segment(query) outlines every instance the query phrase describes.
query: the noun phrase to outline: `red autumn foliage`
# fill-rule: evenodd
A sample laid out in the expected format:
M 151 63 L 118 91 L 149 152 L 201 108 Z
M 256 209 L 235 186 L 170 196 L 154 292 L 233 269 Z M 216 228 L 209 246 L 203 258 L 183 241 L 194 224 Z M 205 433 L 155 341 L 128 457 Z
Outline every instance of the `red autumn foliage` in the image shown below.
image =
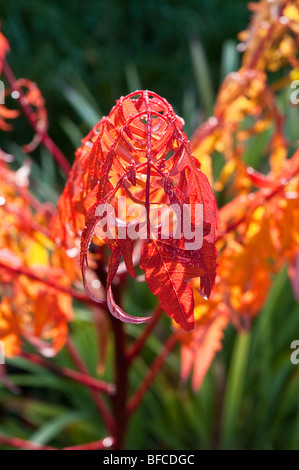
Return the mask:
M 87 266 L 87 252 L 97 225 L 103 216 L 96 213 L 98 206 L 108 204 L 116 208 L 116 217 L 125 219 L 117 206 L 118 197 L 125 197 L 127 206 L 137 203 L 145 207 L 146 217 L 138 224 L 147 223 L 147 231 L 142 248 L 136 244 L 136 251 L 141 249 L 140 266 L 145 272 L 145 278 L 151 291 L 157 296 L 163 310 L 183 328 L 190 331 L 194 325 L 194 304 L 192 288 L 187 282 L 194 277 L 200 277 L 200 289 L 207 298 L 210 294 L 214 283 L 216 271 L 216 251 L 214 245 L 216 230 L 216 212 L 215 199 L 207 179 L 201 171 L 200 166 L 192 154 L 190 144 L 182 129 L 182 120 L 176 116 L 171 106 L 155 93 L 146 91 L 137 91 L 119 100 L 108 116 L 103 118 L 85 139 L 76 154 L 76 159 L 59 204 L 60 215 L 53 225 L 53 234 L 67 247 L 73 246 L 80 237 L 81 261 L 82 272 L 86 289 L 94 300 L 96 299 L 86 281 L 85 270 Z M 183 210 L 184 205 L 194 206 L 198 204 L 203 204 L 203 227 L 204 241 L 201 248 L 193 250 L 184 249 L 186 240 L 183 232 L 175 240 L 172 236 L 167 240 L 163 240 L 157 227 L 149 227 L 149 213 L 152 207 L 158 204 L 170 205 L 175 204 Z M 111 285 L 122 256 L 130 276 L 135 277 L 132 258 L 134 250 L 134 240 L 127 237 L 123 240 L 117 231 L 113 240 L 104 237 L 103 241 L 107 244 L 111 252 L 108 266 L 107 287 L 107 301 L 110 313 L 123 321 L 140 323 L 147 319 L 133 317 L 125 313 L 114 301 Z
M 299 151 L 289 152 L 290 146 L 285 137 L 285 118 L 278 106 L 276 92 L 298 77 L 299 0 L 263 0 L 250 6 L 254 13 L 248 30 L 240 35 L 243 60 L 239 71 L 228 75 L 221 86 L 215 102 L 214 115 L 195 132 L 190 144 L 183 130 L 183 121 L 176 115 L 168 102 L 153 92 L 139 90 L 119 99 L 109 115 L 101 120 L 82 141 L 58 205 L 58 211 L 46 204 L 40 204 L 28 190 L 28 165 L 13 173 L 5 163 L 10 157 L 0 149 L 1 218 L 0 233 L 0 277 L 1 281 L 0 336 L 10 356 L 24 353 L 24 344 L 30 343 L 43 355 L 55 355 L 66 342 L 80 372 L 53 368 L 58 373 L 105 393 L 112 399 L 114 415 L 98 395 L 92 395 L 110 434 L 109 446 L 122 447 L 128 414 L 135 410 L 173 346 L 179 341 L 181 348 L 181 377 L 185 382 L 193 371 L 193 389 L 199 388 L 216 352 L 220 349 L 224 330 L 230 321 L 240 330 L 247 328 L 265 303 L 274 276 L 286 265 L 297 297 L 299 273 L 298 251 L 299 229 Z M 113 331 L 116 351 L 116 385 L 107 384 L 90 377 L 68 342 L 68 322 L 72 320 L 72 297 L 91 306 L 103 340 L 101 353 L 104 358 L 108 332 Z M 42 142 L 67 174 L 70 165 L 47 134 L 47 114 L 44 101 L 36 85 L 25 79 L 15 80 L 5 60 L 10 45 L 0 33 L 0 68 L 12 88 L 20 91 L 19 105 L 36 133 L 33 142 L 22 149 L 29 152 Z M 192 250 L 186 248 L 189 239 L 181 229 L 178 237 L 163 238 L 160 221 L 153 226 L 149 225 L 151 209 L 160 207 L 163 221 L 168 217 L 167 209 L 175 204 L 182 212 L 185 206 L 194 207 L 202 203 L 203 213 L 200 223 L 203 233 L 203 245 Z M 173 331 L 135 394 L 128 400 L 128 369 L 158 321 L 162 310 L 172 319 Z M 152 317 L 132 317 L 119 306 L 118 284 L 129 274 L 133 278 L 140 267 L 145 273 L 145 280 L 160 304 Z M 250 138 L 266 131 L 271 130 L 264 150 L 269 162 L 268 172 L 262 174 L 247 166 L 243 157 Z M 107 310 L 122 322 L 149 323 L 128 352 L 125 345 L 123 325 L 107 314 Z M 12 127 L 5 120 L 18 118 L 19 112 L 0 105 L 0 129 L 8 132 Z M 218 179 L 212 180 L 212 160 L 222 153 L 225 161 Z M 224 193 L 230 201 L 219 210 L 217 215 L 213 191 Z M 277 83 L 269 83 L 268 72 L 287 67 L 284 78 Z M 138 240 L 122 235 L 122 230 L 132 228 L 137 232 L 146 226 L 145 236 Z M 145 217 L 134 224 L 135 203 L 145 208 Z M 103 221 L 110 228 L 120 221 L 112 239 L 101 229 Z M 80 289 L 79 261 L 88 298 Z M 114 211 L 112 217 L 98 207 L 108 208 L 108 203 Z M 104 439 L 88 448 L 105 447 Z M 196 220 L 191 210 L 191 227 L 193 232 Z M 39 364 L 43 361 L 38 355 L 30 358 Z M 126 205 L 126 210 L 117 203 L 122 198 Z M 19 442 L 20 446 L 29 447 L 33 443 Z M 173 234 L 175 226 L 172 219 L 170 226 Z M 107 246 L 110 260 L 105 260 Z

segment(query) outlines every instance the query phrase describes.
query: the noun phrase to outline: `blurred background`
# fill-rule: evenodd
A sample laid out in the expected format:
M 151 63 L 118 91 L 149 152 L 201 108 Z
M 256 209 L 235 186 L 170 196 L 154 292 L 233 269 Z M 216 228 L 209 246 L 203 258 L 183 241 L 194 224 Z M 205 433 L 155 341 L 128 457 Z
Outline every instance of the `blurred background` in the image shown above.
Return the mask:
M 167 99 L 185 120 L 188 136 L 212 112 L 215 95 L 224 76 L 231 71 L 238 69 L 240 58 L 236 48 L 238 32 L 246 28 L 250 17 L 245 0 L 162 0 L 126 0 L 47 1 L 29 0 L 14 0 L 0 3 L 0 15 L 3 31 L 12 48 L 8 60 L 17 77 L 26 77 L 37 83 L 45 97 L 49 116 L 50 134 L 71 162 L 81 139 L 100 118 L 109 111 L 119 97 L 139 88 L 153 90 Z M 232 326 L 226 332 L 223 351 L 219 353 L 199 392 L 193 392 L 189 384 L 185 386 L 179 384 L 180 359 L 178 350 L 174 350 L 130 424 L 127 442 L 127 449 L 199 449 L 222 448 L 249 449 L 299 449 L 299 367 L 290 363 L 290 343 L 299 337 L 299 306 L 295 303 L 287 274 L 284 270 L 276 279 L 265 307 L 254 323 L 252 332 L 237 336 Z M 96 440 L 106 435 L 87 390 L 19 358 L 9 361 L 12 382 L 23 390 L 20 398 L 0 386 L 0 432 L 59 447 Z M 32 179 L 34 190 L 40 199 L 56 202 L 63 185 L 63 177 L 45 150 L 40 148 L 33 155 Z M 98 359 L 98 340 L 90 312 L 77 305 L 76 318 L 71 327 L 74 340 L 92 374 L 96 374 Z M 159 329 L 151 338 L 132 372 L 131 383 L 134 390 L 166 338 L 169 330 L 169 321 L 165 317 Z M 24 158 L 20 146 L 27 131 L 25 120 L 19 120 L 13 135 L 1 135 L 1 146 L 15 155 L 17 166 Z M 126 307 L 135 315 L 148 310 L 155 300 L 132 281 Z M 262 159 L 261 142 L 251 143 L 250 154 L 257 169 Z M 72 365 L 65 351 L 61 351 L 55 360 L 60 365 Z M 108 365 L 102 377 L 111 381 L 112 353 L 108 350 Z M 131 325 L 127 328 L 132 338 L 139 335 L 139 328 Z M 291 140 L 294 133 L 291 114 L 287 114 Z M 280 106 L 288 113 L 285 96 L 280 96 Z
M 9 62 L 17 77 L 28 77 L 38 84 L 46 100 L 50 118 L 50 133 L 70 159 L 79 142 L 80 134 L 84 135 L 102 114 L 106 115 L 119 97 L 139 88 L 152 90 L 163 96 L 172 104 L 179 115 L 184 116 L 189 134 L 197 127 L 204 113 L 212 113 L 213 98 L 228 68 L 237 70 L 239 58 L 234 52 L 237 32 L 246 28 L 249 18 L 245 0 L 223 2 L 219 0 L 171 0 L 165 1 L 145 0 L 141 2 L 137 0 L 93 0 L 81 1 L 54 0 L 50 2 L 35 0 L 15 0 L 11 2 L 0 2 L 0 13 L 3 32 L 9 40 L 13 52 L 9 57 Z M 75 131 L 73 123 L 79 126 Z

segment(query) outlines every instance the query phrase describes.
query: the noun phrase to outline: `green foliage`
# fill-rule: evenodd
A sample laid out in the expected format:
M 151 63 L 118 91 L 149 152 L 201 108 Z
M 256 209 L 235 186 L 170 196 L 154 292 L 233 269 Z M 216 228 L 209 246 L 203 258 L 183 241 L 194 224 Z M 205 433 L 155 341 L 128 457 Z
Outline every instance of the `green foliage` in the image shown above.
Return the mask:
M 299 444 L 298 396 L 299 368 L 290 362 L 290 343 L 299 336 L 299 307 L 294 300 L 286 272 L 282 272 L 276 279 L 267 302 L 259 317 L 254 321 L 251 333 L 244 333 L 238 336 L 232 327 L 228 329 L 224 342 L 224 350 L 218 355 L 199 392 L 193 393 L 189 386 L 179 386 L 179 360 L 178 349 L 172 353 L 131 421 L 127 438 L 127 449 L 210 449 L 214 448 L 257 449 L 297 449 Z M 0 432 L 59 447 L 97 440 L 100 436 L 104 437 L 104 428 L 88 392 L 85 388 L 23 359 L 16 358 L 9 361 L 10 376 L 13 383 L 22 389 L 23 397 L 15 396 L 10 392 L 0 388 L 0 405 L 1 419 Z M 97 352 L 97 336 L 88 314 L 79 309 L 72 330 L 74 340 L 92 374 L 96 376 Z M 161 349 L 169 327 L 167 317 L 163 324 L 149 340 L 142 355 L 136 361 L 130 377 L 132 389 L 136 389 L 155 356 Z M 72 367 L 68 354 L 63 350 L 55 360 L 56 364 Z M 111 381 L 113 351 L 108 351 L 108 363 L 103 378 Z M 139 335 L 138 326 L 128 325 L 128 331 L 132 340 Z
M 138 87 L 155 91 L 173 104 L 176 112 L 183 114 L 182 98 L 186 93 L 195 97 L 197 109 L 204 96 L 196 97 L 197 88 L 192 69 L 192 59 L 189 53 L 190 40 L 200 40 L 211 71 L 212 82 L 210 86 L 215 92 L 221 80 L 220 74 L 221 48 L 224 40 L 236 37 L 237 33 L 248 25 L 249 13 L 246 7 L 247 0 L 204 0 L 166 0 L 162 1 L 154 0 L 129 0 L 125 2 L 118 0 L 89 0 L 85 1 L 53 0 L 49 2 L 38 0 L 15 0 L 11 2 L 1 2 L 0 11 L 3 33 L 9 38 L 13 52 L 9 57 L 9 62 L 17 77 L 25 76 L 38 84 L 46 100 L 50 118 L 50 133 L 62 151 L 72 159 L 73 148 L 57 125 L 57 117 L 72 116 L 81 127 L 82 123 L 64 100 L 61 91 L 67 86 L 74 87 L 82 94 L 82 82 L 104 114 L 108 113 L 112 104 L 121 96 Z M 87 128 L 83 128 L 83 135 L 91 128 L 86 120 Z M 191 130 L 199 123 L 198 116 Z

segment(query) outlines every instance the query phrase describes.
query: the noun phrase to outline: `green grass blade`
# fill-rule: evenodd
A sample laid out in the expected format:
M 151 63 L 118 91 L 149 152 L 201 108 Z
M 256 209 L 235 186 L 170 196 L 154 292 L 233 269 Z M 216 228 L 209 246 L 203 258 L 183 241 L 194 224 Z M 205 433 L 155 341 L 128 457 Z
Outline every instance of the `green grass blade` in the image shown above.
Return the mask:
M 213 115 L 214 96 L 211 77 L 209 67 L 205 53 L 203 48 L 199 40 L 193 39 L 190 44 L 191 58 L 200 102 L 206 117 Z
M 222 421 L 222 431 L 221 448 L 227 449 L 231 448 L 237 427 L 237 418 L 240 407 L 242 401 L 248 355 L 251 336 L 249 332 L 243 332 L 236 337 L 231 364 L 229 370 L 227 383 L 224 401 Z

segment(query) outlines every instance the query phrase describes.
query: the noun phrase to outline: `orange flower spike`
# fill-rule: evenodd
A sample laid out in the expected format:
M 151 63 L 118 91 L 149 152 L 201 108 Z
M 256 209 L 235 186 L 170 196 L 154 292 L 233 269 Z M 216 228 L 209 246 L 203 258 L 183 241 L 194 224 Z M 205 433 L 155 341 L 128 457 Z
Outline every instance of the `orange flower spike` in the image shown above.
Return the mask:
M 240 34 L 240 38 L 243 42 L 239 47 L 244 53 L 242 65 L 249 68 L 254 68 L 263 70 L 275 71 L 284 66 L 294 62 L 297 48 L 296 41 L 292 33 L 298 34 L 299 30 L 299 17 L 298 0 L 275 0 L 270 2 L 267 0 L 263 0 L 257 3 L 249 3 L 250 7 L 253 12 L 252 20 L 247 31 Z
M 67 288 L 74 282 L 80 279 L 78 268 L 78 259 L 73 253 L 71 258 L 64 250 L 55 247 L 55 243 L 49 238 L 47 224 L 50 213 L 45 210 L 47 217 L 43 216 L 43 205 L 30 198 L 26 187 L 18 187 L 18 172 L 10 171 L 2 160 L 0 164 L 0 179 L 1 195 L 0 214 L 1 218 L 0 231 L 0 273 L 2 301 L 0 305 L 0 310 L 2 314 L 2 324 L 0 318 L 0 340 L 4 341 L 11 355 L 17 354 L 22 344 L 22 338 L 26 338 L 30 342 L 36 346 L 41 353 L 48 356 L 56 354 L 66 341 L 68 330 L 68 324 L 72 317 L 72 300 L 70 296 L 20 274 L 19 269 L 25 269 L 29 272 L 36 273 L 37 268 L 40 277 Z M 39 208 L 39 214 L 29 205 L 31 200 Z M 11 316 L 6 305 L 8 303 L 10 307 Z M 4 266 L 9 266 L 7 271 Z

